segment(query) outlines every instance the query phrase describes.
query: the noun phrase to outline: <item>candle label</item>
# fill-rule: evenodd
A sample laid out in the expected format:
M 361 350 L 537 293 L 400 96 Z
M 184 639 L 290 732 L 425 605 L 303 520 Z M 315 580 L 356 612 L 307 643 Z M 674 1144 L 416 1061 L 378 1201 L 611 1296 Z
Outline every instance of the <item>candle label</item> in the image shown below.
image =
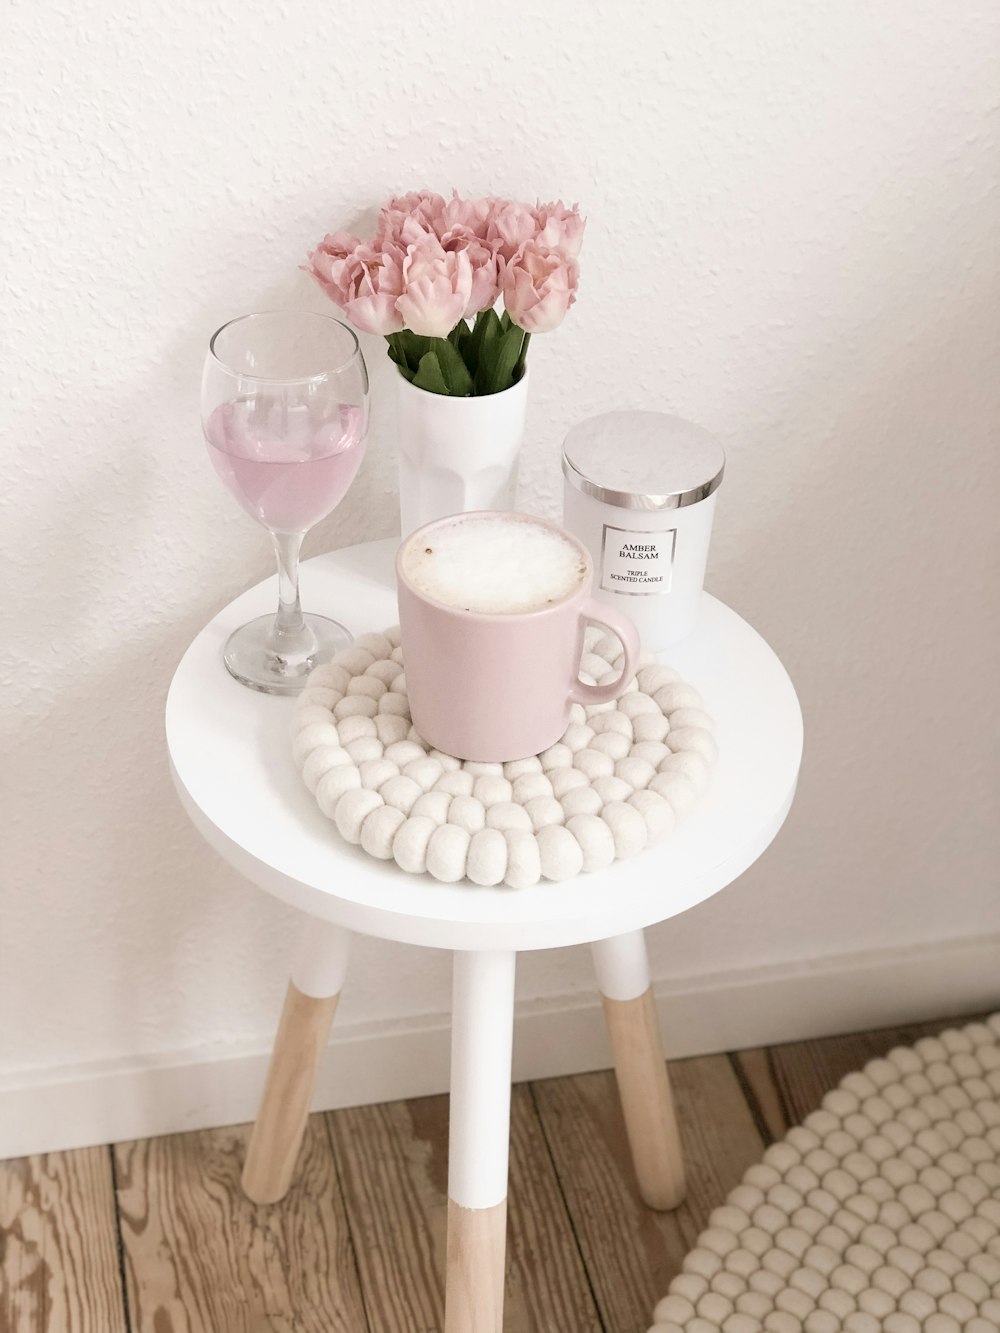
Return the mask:
M 666 594 L 670 590 L 677 534 L 676 529 L 653 532 L 634 532 L 605 524 L 603 530 L 600 586 L 604 590 L 630 595 L 649 595 Z

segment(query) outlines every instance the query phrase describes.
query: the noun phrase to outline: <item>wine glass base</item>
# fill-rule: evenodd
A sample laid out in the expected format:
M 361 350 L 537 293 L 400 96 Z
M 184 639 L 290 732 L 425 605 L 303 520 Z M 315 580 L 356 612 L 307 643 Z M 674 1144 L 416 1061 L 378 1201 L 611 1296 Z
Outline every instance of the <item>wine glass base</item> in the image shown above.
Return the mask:
M 293 695 L 301 693 L 311 670 L 330 661 L 335 655 L 353 642 L 352 634 L 340 623 L 322 616 L 305 613 L 305 632 L 283 650 L 276 647 L 275 618 L 273 614 L 260 617 L 240 627 L 227 640 L 223 654 L 226 667 L 231 675 L 243 685 L 266 694 Z

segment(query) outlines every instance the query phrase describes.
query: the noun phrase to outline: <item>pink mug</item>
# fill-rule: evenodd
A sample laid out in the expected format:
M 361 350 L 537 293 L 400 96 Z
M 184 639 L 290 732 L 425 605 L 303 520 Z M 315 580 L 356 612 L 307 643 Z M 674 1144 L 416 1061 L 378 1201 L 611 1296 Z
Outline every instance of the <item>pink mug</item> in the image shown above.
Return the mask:
M 592 705 L 613 701 L 625 691 L 635 675 L 639 653 L 639 632 L 622 612 L 591 597 L 592 560 L 584 545 L 548 521 L 524 515 L 480 512 L 440 519 L 419 529 L 402 543 L 396 561 L 400 628 L 407 690 L 414 726 L 426 743 L 454 757 L 482 762 L 504 762 L 536 755 L 558 741 L 567 727 L 572 703 Z M 437 529 L 478 518 L 501 519 L 540 525 L 559 535 L 578 549 L 583 576 L 568 596 L 554 604 L 523 612 L 483 613 L 440 602 L 415 586 L 404 569 L 404 555 L 414 543 L 429 545 Z M 587 620 L 605 626 L 622 641 L 625 663 L 616 682 L 593 686 L 578 679 Z

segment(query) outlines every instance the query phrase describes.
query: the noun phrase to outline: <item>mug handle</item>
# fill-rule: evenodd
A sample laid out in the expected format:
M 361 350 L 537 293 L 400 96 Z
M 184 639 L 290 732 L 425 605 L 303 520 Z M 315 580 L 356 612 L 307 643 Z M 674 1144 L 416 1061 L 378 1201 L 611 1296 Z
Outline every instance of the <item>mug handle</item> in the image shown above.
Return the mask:
M 640 652 L 639 634 L 632 621 L 622 612 L 589 596 L 581 608 L 581 618 L 594 622 L 612 631 L 621 641 L 624 651 L 624 664 L 619 678 L 610 684 L 600 685 L 590 685 L 577 679 L 573 683 L 570 690 L 570 701 L 586 705 L 596 705 L 613 701 L 623 694 L 636 674 Z

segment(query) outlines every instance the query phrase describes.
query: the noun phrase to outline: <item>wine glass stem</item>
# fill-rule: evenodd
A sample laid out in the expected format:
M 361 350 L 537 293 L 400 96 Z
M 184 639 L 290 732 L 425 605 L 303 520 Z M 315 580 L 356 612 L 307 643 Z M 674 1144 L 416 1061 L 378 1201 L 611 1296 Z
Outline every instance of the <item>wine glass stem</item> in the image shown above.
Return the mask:
M 299 595 L 299 554 L 305 533 L 287 533 L 271 532 L 277 562 L 279 591 L 279 603 L 274 626 L 276 636 L 280 641 L 286 637 L 300 636 L 304 628 Z

